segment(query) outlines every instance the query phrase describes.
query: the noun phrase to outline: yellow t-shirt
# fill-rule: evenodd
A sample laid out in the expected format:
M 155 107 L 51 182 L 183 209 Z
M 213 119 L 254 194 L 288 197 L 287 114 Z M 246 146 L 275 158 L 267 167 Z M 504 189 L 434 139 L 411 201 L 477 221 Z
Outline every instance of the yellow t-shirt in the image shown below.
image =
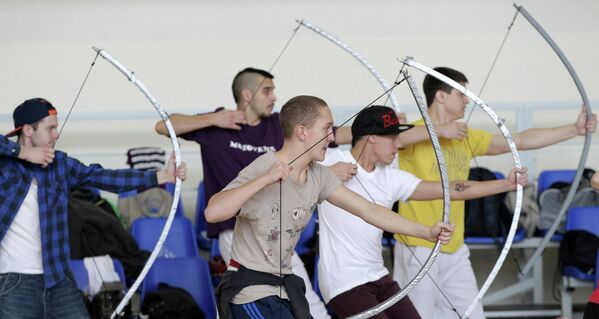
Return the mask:
M 492 134 L 482 130 L 468 129 L 468 139 L 461 140 L 453 139 L 440 139 L 440 143 L 447 169 L 448 176 L 450 181 L 459 180 L 468 180 L 470 162 L 473 157 L 486 154 L 492 138 Z M 429 140 L 408 146 L 399 152 L 399 161 L 401 169 L 411 173 L 425 181 L 441 181 L 440 174 L 433 146 Z M 399 213 L 404 217 L 425 225 L 431 225 L 442 220 L 443 210 L 443 200 L 433 200 L 429 201 L 417 201 L 399 202 Z M 458 250 L 464 242 L 465 212 L 464 201 L 451 201 L 450 222 L 456 225 L 451 241 L 441 248 L 442 252 L 452 253 Z M 433 248 L 435 244 L 422 239 L 396 234 L 396 239 L 409 245 Z M 424 125 L 423 119 L 413 123 L 417 125 Z

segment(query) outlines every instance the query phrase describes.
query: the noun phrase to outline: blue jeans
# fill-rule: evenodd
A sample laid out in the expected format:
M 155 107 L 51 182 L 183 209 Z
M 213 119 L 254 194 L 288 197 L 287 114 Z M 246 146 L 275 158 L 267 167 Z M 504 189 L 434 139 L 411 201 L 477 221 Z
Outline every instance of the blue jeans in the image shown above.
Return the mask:
M 64 279 L 51 288 L 46 288 L 44 282 L 43 275 L 35 275 L 12 273 L 0 274 L 0 319 L 8 318 L 21 319 L 29 318 L 33 319 L 46 318 L 71 318 L 76 319 L 89 318 L 89 315 L 85 307 L 82 296 L 70 274 Z

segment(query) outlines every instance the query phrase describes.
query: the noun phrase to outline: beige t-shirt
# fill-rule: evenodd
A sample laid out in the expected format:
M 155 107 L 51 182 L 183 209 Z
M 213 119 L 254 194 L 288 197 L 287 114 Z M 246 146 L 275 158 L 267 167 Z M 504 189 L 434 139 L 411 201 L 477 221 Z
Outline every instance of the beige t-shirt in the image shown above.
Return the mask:
M 294 248 L 301 234 L 317 205 L 326 199 L 337 187 L 341 186 L 341 182 L 329 168 L 316 163 L 312 163 L 308 166 L 306 183 L 301 185 L 289 179 L 282 185 L 282 193 L 279 183 L 272 184 L 259 191 L 243 205 L 237 218 L 233 237 L 231 258 L 248 269 L 275 274 L 291 274 L 291 258 L 294 252 Z M 238 176 L 226 186 L 225 190 L 238 187 L 262 175 L 270 169 L 276 160 L 274 152 L 269 152 L 261 156 L 240 172 Z M 256 286 L 246 287 L 233 299 L 233 303 L 238 304 L 248 303 L 268 296 L 275 295 L 285 298 L 286 294 L 284 290 L 274 286 Z M 283 214 L 279 214 L 281 206 Z

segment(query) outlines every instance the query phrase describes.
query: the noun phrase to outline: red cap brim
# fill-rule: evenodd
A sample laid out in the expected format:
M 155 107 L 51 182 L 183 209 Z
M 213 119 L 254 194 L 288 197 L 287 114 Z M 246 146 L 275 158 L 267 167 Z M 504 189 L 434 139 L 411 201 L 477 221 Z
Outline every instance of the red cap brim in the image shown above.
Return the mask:
M 17 131 L 18 133 L 22 128 L 23 127 L 18 127 L 11 131 L 6 134 L 5 133 L 5 137 L 12 137 L 17 135 Z

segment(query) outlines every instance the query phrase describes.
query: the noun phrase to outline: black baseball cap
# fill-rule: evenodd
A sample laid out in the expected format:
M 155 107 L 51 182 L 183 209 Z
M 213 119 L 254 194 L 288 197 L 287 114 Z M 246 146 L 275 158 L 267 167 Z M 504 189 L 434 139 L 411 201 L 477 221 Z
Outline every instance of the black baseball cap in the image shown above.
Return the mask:
M 51 115 L 57 115 L 57 111 L 51 103 L 44 99 L 40 98 L 34 98 L 25 101 L 14 109 L 13 115 L 14 125 L 15 129 L 5 135 L 7 137 L 15 136 L 22 128 L 26 124 L 33 124 Z
M 400 123 L 395 110 L 387 106 L 373 105 L 363 110 L 358 114 L 353 123 L 351 128 L 352 136 L 356 137 L 368 135 L 396 135 L 413 127 L 413 125 Z

